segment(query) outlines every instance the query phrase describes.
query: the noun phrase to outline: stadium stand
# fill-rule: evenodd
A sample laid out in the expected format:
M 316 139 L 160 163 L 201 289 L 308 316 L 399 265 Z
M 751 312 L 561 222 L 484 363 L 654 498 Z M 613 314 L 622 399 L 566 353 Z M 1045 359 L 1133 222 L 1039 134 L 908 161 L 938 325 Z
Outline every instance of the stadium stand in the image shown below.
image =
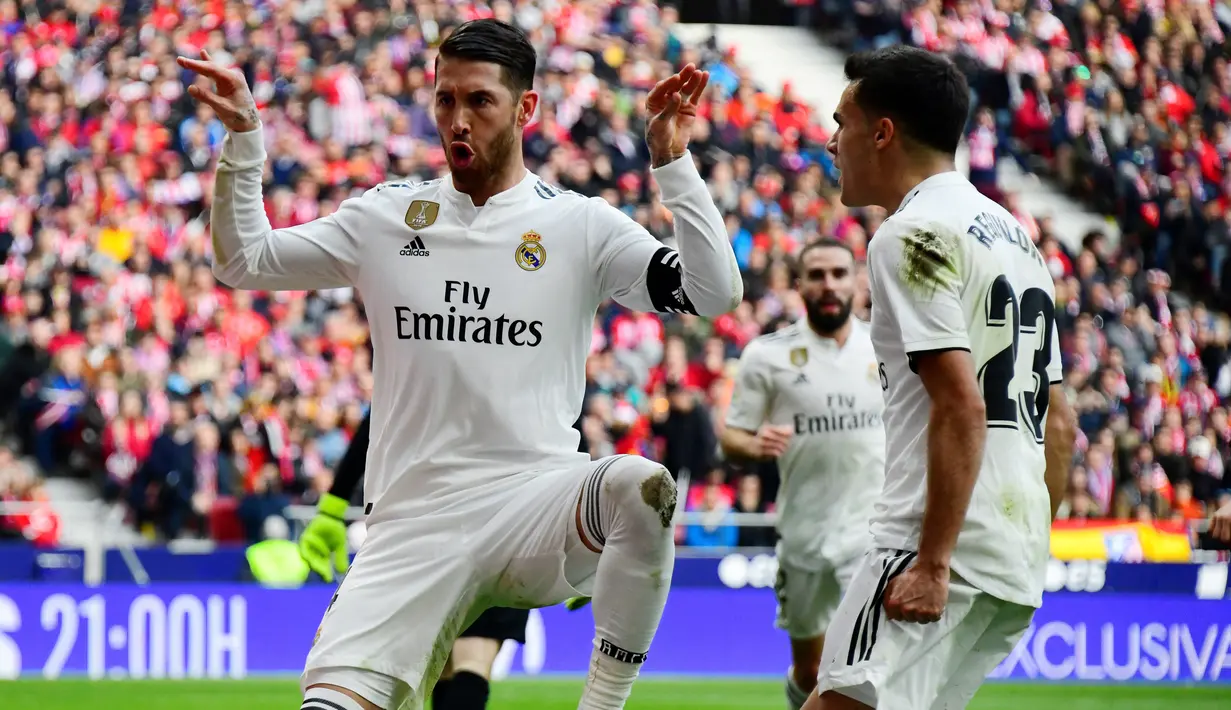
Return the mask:
M 771 511 L 778 480 L 773 464 L 745 470 L 716 459 L 714 441 L 730 391 L 734 360 L 749 339 L 787 324 L 803 310 L 791 287 L 792 254 L 816 234 L 841 238 L 861 254 L 884 214 L 846 209 L 836 199 L 825 129 L 789 87 L 757 87 L 733 48 L 680 40 L 675 10 L 643 0 L 436 2 L 158 0 L 100 3 L 0 0 L 0 245 L 4 249 L 0 402 L 11 447 L 0 452 L 0 497 L 36 504 L 0 520 L 0 533 L 55 545 L 59 521 L 44 490 L 68 490 L 108 508 L 150 540 L 195 537 L 255 541 L 278 530 L 267 523 L 290 503 L 315 501 L 364 412 L 372 381 L 361 295 L 348 290 L 271 294 L 228 291 L 211 276 L 208 220 L 213 166 L 224 130 L 208 109 L 192 107 L 173 57 L 201 50 L 244 69 L 270 130 L 267 210 L 276 228 L 331 214 L 343 198 L 390 178 L 438 176 L 445 164 L 429 111 L 434 47 L 458 22 L 488 15 L 523 26 L 540 50 L 543 109 L 525 139 L 526 160 L 546 181 L 611 202 L 668 242 L 671 218 L 656 198 L 642 138 L 645 91 L 671 68 L 693 60 L 713 72 L 701 134 L 693 141 L 714 199 L 724 212 L 745 281 L 746 303 L 715 321 L 634 314 L 608 303 L 596 318 L 581 431 L 593 456 L 630 451 L 655 457 L 695 484 L 686 505 L 712 514 L 712 524 L 679 531 L 680 544 L 766 544 L 767 530 L 724 530 L 726 513 Z M 850 19 L 861 47 L 908 40 L 950 54 L 970 72 L 980 108 L 971 124 L 972 179 L 995 194 L 985 159 L 1011 154 L 1026 169 L 1043 172 L 1118 219 L 1124 233 L 1118 244 L 1094 232 L 1074 251 L 1050 234 L 1048 222 L 1017 209 L 1055 273 L 1070 391 L 1080 410 L 1083 433 L 1064 514 L 1073 519 L 1198 520 L 1231 499 L 1223 473 L 1231 455 L 1231 427 L 1224 401 L 1231 394 L 1227 186 L 1231 76 L 1220 49 L 1231 18 L 1222 2 L 879 2 L 859 0 Z

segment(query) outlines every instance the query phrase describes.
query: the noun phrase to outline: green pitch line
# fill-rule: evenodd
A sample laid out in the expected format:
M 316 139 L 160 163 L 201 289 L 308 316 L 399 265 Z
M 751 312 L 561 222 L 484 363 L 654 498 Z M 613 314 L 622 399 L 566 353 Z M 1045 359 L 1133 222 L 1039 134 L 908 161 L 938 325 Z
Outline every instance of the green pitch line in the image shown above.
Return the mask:
M 295 710 L 299 703 L 298 687 L 294 680 L 192 681 L 90 681 L 73 679 L 53 681 L 25 680 L 0 684 L 0 705 L 7 710 L 216 710 Z M 1190 687 L 1129 684 L 1108 685 L 1057 685 L 992 683 L 985 686 L 970 707 L 974 710 L 1154 710 L 1171 707 L 1187 710 L 1226 710 L 1231 707 L 1231 685 Z M 784 710 L 785 696 L 780 682 L 759 680 L 656 679 L 648 678 L 638 682 L 626 710 Z M 583 682 L 578 679 L 534 679 L 516 678 L 494 684 L 490 710 L 574 710 Z

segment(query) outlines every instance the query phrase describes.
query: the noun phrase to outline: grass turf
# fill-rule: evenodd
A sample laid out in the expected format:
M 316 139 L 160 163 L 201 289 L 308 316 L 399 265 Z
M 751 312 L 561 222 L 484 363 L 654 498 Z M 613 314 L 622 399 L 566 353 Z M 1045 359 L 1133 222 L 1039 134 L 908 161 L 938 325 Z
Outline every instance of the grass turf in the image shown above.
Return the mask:
M 24 680 L 0 684 L 0 706 L 12 710 L 294 710 L 300 701 L 294 680 L 197 681 L 93 681 L 75 680 Z M 971 705 L 971 710 L 1150 710 L 1171 707 L 1187 710 L 1226 710 L 1231 707 L 1231 685 L 1194 687 L 1143 685 L 1061 685 L 990 683 L 984 687 Z M 785 698 L 781 684 L 771 680 L 665 679 L 647 678 L 638 682 L 626 710 L 784 710 Z M 571 710 L 576 707 L 582 681 L 575 679 L 529 679 L 518 678 L 495 683 L 489 705 L 490 710 Z

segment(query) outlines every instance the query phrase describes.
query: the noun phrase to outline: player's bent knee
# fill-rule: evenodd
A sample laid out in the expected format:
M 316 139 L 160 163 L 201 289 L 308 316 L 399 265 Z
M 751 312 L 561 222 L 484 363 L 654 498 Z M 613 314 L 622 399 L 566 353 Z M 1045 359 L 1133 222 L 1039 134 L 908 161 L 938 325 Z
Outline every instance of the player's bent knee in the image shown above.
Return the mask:
M 669 531 L 675 511 L 677 498 L 676 482 L 662 465 L 639 456 L 629 455 L 616 460 L 604 477 L 604 494 L 610 492 L 617 512 L 628 518 L 645 523 L 658 530 Z
M 305 693 L 304 699 L 300 710 L 387 710 L 380 706 L 362 697 L 357 693 L 342 687 L 328 684 L 310 686 Z

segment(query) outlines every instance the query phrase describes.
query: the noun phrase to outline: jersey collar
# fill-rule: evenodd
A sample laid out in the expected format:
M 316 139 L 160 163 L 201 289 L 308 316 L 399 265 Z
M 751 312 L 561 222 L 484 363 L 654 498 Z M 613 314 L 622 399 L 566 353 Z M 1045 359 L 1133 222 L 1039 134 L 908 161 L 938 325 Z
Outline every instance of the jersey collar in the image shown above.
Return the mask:
M 506 204 L 518 202 L 527 196 L 539 180 L 538 176 L 527 169 L 523 178 L 514 186 L 493 196 L 485 203 L 485 207 L 496 204 Z M 470 196 L 456 189 L 451 174 L 443 184 L 444 192 L 448 200 L 457 206 L 468 208 L 473 211 L 480 209 L 474 206 Z
M 913 200 L 918 194 L 925 190 L 954 185 L 964 182 L 966 179 L 962 174 L 956 171 L 947 171 L 935 174 L 923 180 L 910 191 L 904 198 L 895 213 L 899 212 L 905 208 L 909 202 Z

